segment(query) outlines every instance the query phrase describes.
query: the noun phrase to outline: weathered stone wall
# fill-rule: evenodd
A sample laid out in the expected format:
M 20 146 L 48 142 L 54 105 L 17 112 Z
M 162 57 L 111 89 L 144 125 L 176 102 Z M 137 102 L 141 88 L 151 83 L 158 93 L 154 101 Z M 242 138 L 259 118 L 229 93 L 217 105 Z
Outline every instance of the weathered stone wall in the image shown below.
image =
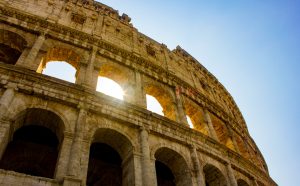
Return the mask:
M 266 164 L 259 150 L 250 136 L 242 116 L 229 93 L 206 69 L 184 50 L 179 47 L 171 51 L 165 46 L 138 32 L 132 25 L 127 15 L 119 16 L 117 11 L 100 3 L 89 0 L 76 0 L 67 2 L 58 0 L 38 1 L 34 0 L 24 1 L 11 1 L 1 0 L 0 5 L 1 16 L 0 21 L 1 38 L 12 38 L 0 41 L 6 46 L 14 46 L 22 39 L 21 54 L 15 65 L 0 62 L 0 158 L 12 138 L 17 125 L 22 125 L 22 122 L 15 124 L 20 114 L 32 109 L 38 109 L 55 113 L 63 122 L 63 127 L 54 133 L 60 137 L 59 153 L 54 179 L 43 178 L 2 170 L 0 174 L 0 184 L 8 185 L 86 185 L 90 145 L 95 142 L 106 143 L 115 149 L 122 157 L 123 185 L 156 185 L 155 160 L 163 162 L 172 170 L 178 185 L 205 185 L 205 180 L 212 185 L 239 185 L 245 182 L 249 185 L 276 185 L 269 176 Z M 66 61 L 76 69 L 76 83 L 74 84 L 40 74 L 47 63 L 53 60 Z M 97 79 L 99 75 L 107 77 L 119 83 L 126 93 L 123 102 L 96 92 Z M 146 93 L 155 96 L 164 108 L 164 117 L 146 110 Z M 195 123 L 195 129 L 189 129 L 185 115 L 190 116 Z M 219 179 L 219 183 L 212 179 L 215 173 Z M 8 35 L 18 34 L 13 38 Z

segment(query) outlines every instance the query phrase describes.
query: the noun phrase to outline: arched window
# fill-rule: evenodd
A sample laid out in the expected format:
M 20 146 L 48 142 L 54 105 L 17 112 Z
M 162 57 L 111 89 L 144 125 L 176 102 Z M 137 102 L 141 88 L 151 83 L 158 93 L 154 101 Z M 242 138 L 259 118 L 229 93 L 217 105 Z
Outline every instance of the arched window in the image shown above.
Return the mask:
M 164 116 L 163 109 L 162 107 L 156 98 L 152 96 L 147 94 L 146 96 L 147 108 L 147 109 L 160 115 Z
M 182 156 L 182 155 L 175 151 L 171 149 L 164 147 L 162 147 L 155 152 L 155 160 L 156 158 L 155 165 L 157 182 L 157 186 L 173 186 L 177 185 L 179 186 L 188 185 L 192 185 L 191 174 L 189 170 L 188 166 L 185 160 Z
M 205 165 L 203 169 L 203 170 L 205 177 L 205 182 L 206 186 L 227 186 L 226 179 L 225 177 L 220 170 L 212 165 Z
M 50 49 L 49 49 L 46 54 L 42 57 L 40 64 L 37 70 L 38 73 L 40 73 L 54 77 L 60 79 L 74 83 L 76 82 L 77 71 L 79 70 L 79 65 L 82 57 L 71 49 L 68 48 L 54 47 Z
M 147 106 L 148 110 L 149 110 L 164 116 L 172 120 L 176 121 L 176 109 L 175 104 L 174 97 L 171 92 L 168 88 L 156 83 L 149 83 L 144 86 L 144 92 L 146 95 Z M 152 109 L 148 103 L 150 102 L 154 102 L 153 103 L 158 106 Z
M 53 77 L 67 81 L 73 83 L 75 83 L 76 79 L 75 74 L 76 76 L 76 69 L 71 65 L 64 61 L 49 61 L 46 65 L 44 69 L 42 70 L 42 74 L 48 75 Z
M 0 164 L 0 169 L 10 170 L 21 173 L 37 176 L 50 178 L 54 178 L 55 169 L 59 152 L 59 147 L 63 137 L 63 122 L 57 115 L 49 111 L 41 109 L 28 109 L 19 115 L 13 124 L 12 128 L 16 130 L 12 132 L 11 141 L 9 142 L 1 159 Z
M 15 33 L 5 30 L 0 30 L 0 62 L 3 63 L 14 65 L 15 65 L 20 56 L 24 50 L 27 44 L 25 40 L 19 35 Z
M 97 86 L 96 90 L 100 92 L 110 96 L 118 99 L 123 100 L 124 94 L 122 87 L 117 83 L 114 81 L 110 79 L 105 77 L 99 76 L 98 79 Z
M 90 151 L 88 167 L 88 171 L 86 183 L 87 186 L 100 186 L 105 185 L 112 186 L 129 185 L 133 185 L 134 181 L 134 163 L 132 153 L 133 147 L 131 143 L 128 138 L 118 132 L 114 130 L 101 128 L 97 130 L 94 136 L 94 141 L 90 147 Z

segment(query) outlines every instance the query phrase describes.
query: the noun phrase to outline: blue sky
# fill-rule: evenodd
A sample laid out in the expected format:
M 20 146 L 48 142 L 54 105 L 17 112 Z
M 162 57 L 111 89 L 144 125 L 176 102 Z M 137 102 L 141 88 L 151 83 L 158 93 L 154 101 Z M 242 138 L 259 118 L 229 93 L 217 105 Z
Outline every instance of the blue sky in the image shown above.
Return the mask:
M 300 124 L 298 118 L 300 114 L 300 87 L 299 83 L 300 63 L 300 1 L 286 0 L 279 1 L 273 0 L 232 1 L 216 0 L 191 0 L 187 1 L 181 0 L 101 0 L 101 2 L 129 15 L 132 19 L 133 25 L 141 32 L 172 49 L 179 45 L 201 62 L 208 70 L 214 74 L 233 96 L 244 116 L 250 132 L 263 154 L 267 162 L 271 177 L 281 186 L 300 186 L 299 176 L 300 166 L 298 159 L 300 155 Z

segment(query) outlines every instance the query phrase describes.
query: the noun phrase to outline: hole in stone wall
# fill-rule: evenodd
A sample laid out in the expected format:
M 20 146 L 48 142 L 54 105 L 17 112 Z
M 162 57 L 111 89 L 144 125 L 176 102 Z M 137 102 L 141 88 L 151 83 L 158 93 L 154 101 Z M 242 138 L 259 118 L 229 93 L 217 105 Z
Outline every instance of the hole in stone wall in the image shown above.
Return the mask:
M 157 186 L 175 186 L 175 184 L 174 179 L 175 179 L 173 174 L 169 167 L 167 166 L 163 163 L 159 161 L 155 161 L 155 165 L 157 178 Z
M 110 79 L 105 77 L 99 76 L 98 79 L 97 86 L 96 90 L 99 92 L 103 93 L 112 97 L 122 100 L 124 99 L 124 92 L 122 88 L 119 84 L 114 81 Z
M 67 81 L 73 83 L 75 83 L 76 79 L 76 70 L 73 66 L 68 63 L 64 61 L 48 61 L 44 69 L 42 70 L 42 74 L 48 75 L 53 77 Z
M 156 98 L 152 96 L 147 94 L 146 96 L 147 108 L 148 110 L 156 113 L 160 115 L 164 116 L 163 109 L 161 105 Z
M 90 153 L 88 169 L 87 183 L 87 186 L 96 186 L 105 185 L 114 186 L 118 186 L 122 185 L 122 169 L 121 165 L 122 161 L 120 156 L 113 148 L 106 144 L 102 143 L 93 143 L 90 148 Z
M 55 133 L 54 133 L 49 129 L 45 127 L 34 125 L 30 125 L 28 126 L 24 126 L 19 129 L 15 132 L 13 136 L 13 140 L 9 143 L 3 156 L 0 162 L 0 168 L 7 170 L 10 170 L 35 176 L 47 177 L 48 178 L 53 178 L 58 154 L 58 139 Z

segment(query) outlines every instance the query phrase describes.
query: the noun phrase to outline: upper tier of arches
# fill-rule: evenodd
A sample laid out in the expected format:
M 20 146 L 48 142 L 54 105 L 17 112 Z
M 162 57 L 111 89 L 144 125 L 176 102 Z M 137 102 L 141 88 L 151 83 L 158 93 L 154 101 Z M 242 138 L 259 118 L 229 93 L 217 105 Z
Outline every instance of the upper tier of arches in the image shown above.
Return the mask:
M 1 62 L 12 65 L 17 65 L 34 70 L 39 73 L 42 73 L 47 64 L 56 62 L 58 63 L 62 61 L 72 66 L 75 70 L 75 83 L 96 91 L 98 77 L 105 77 L 110 79 L 117 83 L 122 89 L 124 93 L 124 101 L 146 108 L 146 95 L 152 96 L 158 101 L 162 108 L 163 115 L 169 119 L 183 124 L 188 127 L 187 123 L 186 116 L 190 117 L 195 130 L 196 130 L 207 136 L 211 137 L 227 147 L 239 153 L 246 158 L 252 161 L 260 167 L 261 160 L 256 160 L 257 149 L 253 149 L 253 146 L 239 133 L 246 134 L 243 130 L 236 133 L 230 126 L 228 122 L 218 115 L 208 110 L 196 101 L 194 95 L 177 88 L 172 87 L 169 83 L 161 82 L 155 74 L 150 75 L 142 73 L 115 60 L 104 58 L 97 48 L 91 51 L 87 51 L 83 49 L 45 37 L 44 35 L 32 36 L 33 42 L 31 47 L 27 47 L 27 42 L 21 35 L 13 32 L 8 29 L 2 29 L 0 33 L 2 34 L 0 42 L 5 47 L 1 49 L 4 54 L 6 49 L 19 51 L 20 55 L 12 62 L 10 58 L 8 61 L 2 60 Z M 59 71 L 64 69 L 56 69 Z M 32 58 L 32 61 L 27 60 Z

